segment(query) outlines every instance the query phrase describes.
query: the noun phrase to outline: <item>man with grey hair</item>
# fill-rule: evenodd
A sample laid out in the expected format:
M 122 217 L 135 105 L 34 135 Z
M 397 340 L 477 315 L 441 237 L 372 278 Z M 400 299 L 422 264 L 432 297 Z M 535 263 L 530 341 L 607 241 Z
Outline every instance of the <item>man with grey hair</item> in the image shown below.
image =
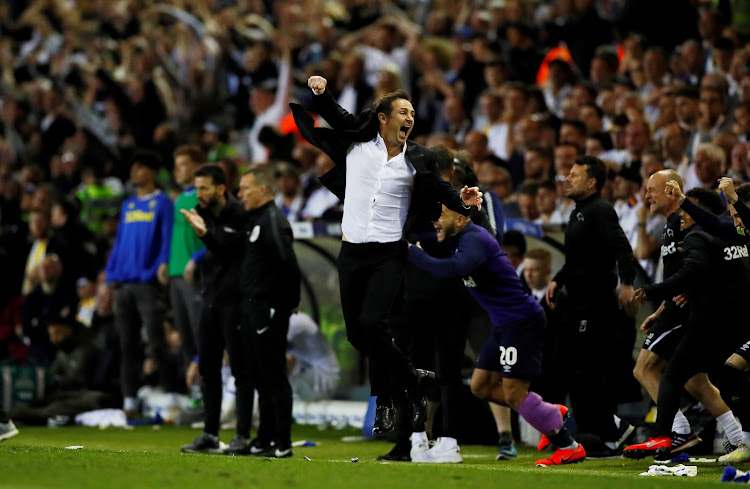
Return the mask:
M 697 147 L 693 164 L 686 170 L 684 187 L 686 191 L 697 187 L 708 189 L 716 188 L 718 179 L 724 174 L 726 163 L 726 156 L 723 150 L 717 145 L 710 143 L 703 143 Z

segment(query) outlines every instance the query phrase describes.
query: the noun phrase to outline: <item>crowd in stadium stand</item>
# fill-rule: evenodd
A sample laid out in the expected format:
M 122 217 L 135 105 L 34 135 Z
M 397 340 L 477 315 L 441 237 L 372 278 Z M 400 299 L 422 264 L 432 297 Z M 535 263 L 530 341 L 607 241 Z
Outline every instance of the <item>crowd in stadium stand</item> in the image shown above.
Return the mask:
M 550 257 L 531 252 L 524 261 L 525 243 L 517 244 L 516 230 L 538 234 L 565 229 L 577 204 L 565 192 L 565 180 L 580 155 L 599 157 L 609 171 L 600 195 L 613 206 L 637 262 L 635 287 L 662 281 L 662 234 L 667 217 L 649 212 L 645 184 L 654 173 L 671 168 L 684 180 L 684 189 L 717 189 L 720 177 L 750 183 L 750 5 L 733 0 L 392 0 L 112 0 L 12 0 L 0 2 L 0 270 L 0 361 L 50 368 L 53 393 L 75 390 L 88 393 L 78 410 L 121 404 L 121 337 L 113 308 L 114 289 L 128 280 L 146 280 L 171 309 L 165 326 L 147 311 L 137 311 L 149 332 L 142 348 L 127 347 L 142 357 L 127 382 L 159 383 L 168 391 L 183 392 L 199 380 L 195 364 L 197 328 L 196 255 L 204 245 L 174 236 L 193 232 L 178 211 L 198 204 L 197 198 L 180 202 L 193 185 L 192 171 L 208 162 L 223 168 L 228 191 L 237 194 L 240 178 L 249 169 L 269 169 L 275 177 L 275 203 L 290 222 L 341 222 L 344 205 L 317 179 L 332 168 L 333 160 L 303 139 L 292 118 L 290 101 L 309 107 L 313 96 L 307 78 L 320 74 L 340 106 L 355 115 L 386 94 L 402 89 L 410 93 L 415 114 L 411 139 L 428 147 L 440 146 L 455 162 L 440 172 L 455 185 L 469 173 L 483 191 L 492 229 L 522 276 L 524 267 L 550 268 Z M 170 214 L 152 247 L 165 258 L 143 278 L 117 279 L 107 264 L 123 219 L 144 220 L 149 212 Z M 631 354 L 638 325 L 632 317 L 625 320 L 623 369 L 622 401 L 637 397 Z M 129 199 L 150 184 L 168 198 L 141 211 L 126 207 Z M 522 278 L 541 302 L 549 271 L 539 283 Z M 544 381 L 549 397 L 565 403 L 565 394 Z M 555 345 L 544 345 L 548 358 L 564 362 Z M 137 168 L 153 171 L 153 182 L 144 184 Z M 120 246 L 118 256 L 138 251 Z M 319 127 L 328 123 L 313 113 Z

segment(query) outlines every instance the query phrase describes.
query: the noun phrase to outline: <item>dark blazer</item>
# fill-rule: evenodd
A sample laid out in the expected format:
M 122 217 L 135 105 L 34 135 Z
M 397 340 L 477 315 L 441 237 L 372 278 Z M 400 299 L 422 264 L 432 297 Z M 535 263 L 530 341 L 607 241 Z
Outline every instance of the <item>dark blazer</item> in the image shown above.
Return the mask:
M 324 118 L 334 129 L 314 127 L 314 119 L 299 104 L 290 104 L 296 125 L 306 140 L 326 153 L 335 163 L 334 168 L 320 177 L 320 181 L 343 202 L 345 194 L 346 178 L 346 160 L 348 149 L 352 144 L 370 141 L 379 133 L 379 123 L 375 109 L 368 109 L 355 116 L 347 112 L 336 103 L 327 89 L 323 94 L 312 97 L 311 110 Z M 460 193 L 440 176 L 434 154 L 430 149 L 408 140 L 406 153 L 416 172 L 410 208 L 402 235 L 406 236 L 416 220 L 422 218 L 432 221 L 439 219 L 442 204 L 455 211 L 468 216 L 471 209 L 464 207 L 460 197 Z

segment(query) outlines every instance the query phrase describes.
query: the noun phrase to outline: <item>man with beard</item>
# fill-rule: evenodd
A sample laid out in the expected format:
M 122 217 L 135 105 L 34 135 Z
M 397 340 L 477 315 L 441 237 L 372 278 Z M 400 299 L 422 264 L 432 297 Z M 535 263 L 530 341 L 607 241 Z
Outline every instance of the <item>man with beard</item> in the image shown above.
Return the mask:
M 565 195 L 576 202 L 565 235 L 565 264 L 549 284 L 546 295 L 547 303 L 554 309 L 557 291 L 564 285 L 568 294 L 570 310 L 569 314 L 574 333 L 571 343 L 571 403 L 580 432 L 597 434 L 603 446 L 589 448 L 589 458 L 602 458 L 618 456 L 620 447 L 633 431 L 634 427 L 616 417 L 616 368 L 622 358 L 630 358 L 632 344 L 627 344 L 627 334 L 632 333 L 632 324 L 625 325 L 618 307 L 625 308 L 632 298 L 635 273 L 635 259 L 629 243 L 621 228 L 615 211 L 601 196 L 607 173 L 605 165 L 597 158 L 589 156 L 578 156 L 565 181 Z M 619 270 L 620 288 L 619 296 L 615 292 L 618 281 L 615 264 Z
M 199 167 L 194 173 L 195 189 L 199 207 L 189 210 L 181 209 L 182 214 L 206 247 L 205 255 L 199 264 L 202 281 L 201 294 L 204 300 L 199 318 L 198 368 L 202 381 L 201 387 L 205 409 L 204 420 L 204 432 L 190 444 L 182 447 L 182 452 L 197 453 L 217 453 L 220 447 L 218 435 L 221 411 L 222 391 L 221 369 L 224 349 L 228 350 L 229 360 L 236 387 L 236 408 L 237 420 L 236 435 L 224 452 L 231 454 L 249 454 L 251 449 L 250 435 L 254 390 L 250 376 L 247 357 L 239 328 L 241 296 L 239 286 L 239 276 L 242 259 L 242 242 L 246 213 L 241 203 L 227 191 L 224 172 L 218 165 L 210 164 Z M 192 382 L 196 376 L 193 368 L 187 376 Z
M 541 360 L 546 320 L 543 309 L 535 299 L 528 294 L 513 266 L 492 235 L 486 230 L 472 223 L 470 218 L 457 213 L 444 206 L 442 213 L 435 225 L 438 243 L 448 239 L 454 241 L 452 257 L 441 259 L 431 257 L 418 246 L 411 245 L 408 250 L 409 260 L 417 266 L 440 278 L 462 278 L 469 292 L 488 314 L 493 326 L 492 334 L 482 349 L 471 380 L 471 391 L 479 398 L 514 409 L 533 427 L 543 434 L 558 447 L 552 456 L 536 461 L 536 465 L 559 465 L 580 462 L 587 456 L 584 448 L 573 439 L 565 428 L 560 407 L 546 402 L 537 394 L 529 391 L 531 380 L 541 374 Z M 437 444 L 423 455 L 425 461 L 436 459 L 445 462 L 461 462 L 461 457 L 456 438 L 439 438 Z

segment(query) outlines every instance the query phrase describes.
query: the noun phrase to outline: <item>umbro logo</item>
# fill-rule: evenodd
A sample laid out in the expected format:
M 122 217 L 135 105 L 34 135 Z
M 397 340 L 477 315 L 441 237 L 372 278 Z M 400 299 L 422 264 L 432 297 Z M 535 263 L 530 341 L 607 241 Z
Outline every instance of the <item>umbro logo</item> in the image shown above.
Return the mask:
M 576 215 L 577 220 L 580 222 L 584 222 L 585 220 L 584 215 L 580 212 L 579 211 Z

